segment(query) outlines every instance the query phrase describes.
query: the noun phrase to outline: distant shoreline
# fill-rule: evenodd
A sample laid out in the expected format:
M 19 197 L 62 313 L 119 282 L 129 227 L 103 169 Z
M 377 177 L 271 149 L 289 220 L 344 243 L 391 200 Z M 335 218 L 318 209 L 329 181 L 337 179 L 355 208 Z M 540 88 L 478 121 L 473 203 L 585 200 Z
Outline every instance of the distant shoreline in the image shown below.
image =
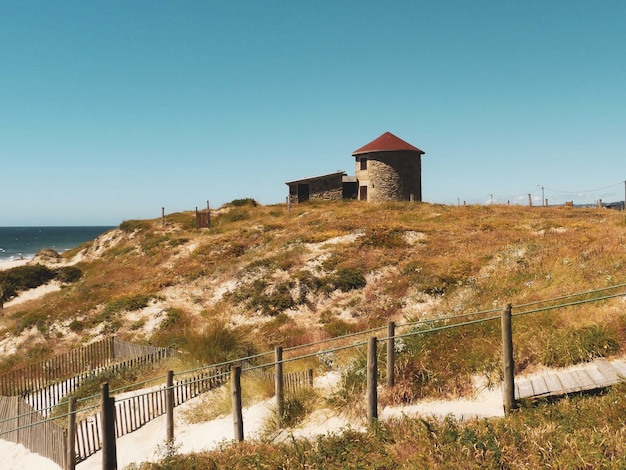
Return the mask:
M 21 266 L 28 264 L 28 262 L 33 258 L 23 258 L 25 259 L 15 260 L 0 260 L 0 271 L 6 270 Z

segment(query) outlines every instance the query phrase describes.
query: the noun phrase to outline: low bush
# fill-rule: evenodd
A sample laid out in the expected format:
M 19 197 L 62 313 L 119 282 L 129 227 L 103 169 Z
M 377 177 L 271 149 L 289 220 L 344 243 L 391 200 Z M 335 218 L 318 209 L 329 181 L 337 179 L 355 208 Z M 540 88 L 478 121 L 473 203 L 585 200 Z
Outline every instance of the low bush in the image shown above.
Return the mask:
M 137 231 L 143 231 L 148 229 L 151 227 L 151 223 L 149 221 L 141 220 L 128 220 L 121 223 L 119 227 L 123 232 L 127 233 L 131 233 Z
M 15 295 L 21 291 L 38 287 L 54 279 L 56 275 L 54 271 L 41 264 L 31 265 L 20 266 L 4 271 L 0 271 L 0 287 L 3 293 L 3 299 L 6 300 Z
M 229 203 L 225 204 L 228 206 L 228 205 L 236 207 L 249 206 L 256 207 L 258 204 L 254 199 L 250 198 L 240 198 L 242 199 L 237 199 L 233 200 Z
M 366 281 L 364 274 L 359 268 L 341 267 L 332 275 L 328 277 L 328 285 L 332 287 L 332 291 L 338 289 L 345 292 L 365 287 Z
M 61 282 L 66 283 L 70 283 L 75 282 L 81 278 L 83 274 L 81 270 L 74 266 L 68 266 L 66 267 L 62 267 L 57 270 L 56 275 L 56 279 Z
M 141 295 L 134 295 L 118 298 L 110 302 L 106 305 L 102 314 L 103 316 L 107 317 L 123 311 L 127 311 L 129 312 L 139 310 L 145 308 L 148 304 L 152 297 L 153 296 L 139 294 Z

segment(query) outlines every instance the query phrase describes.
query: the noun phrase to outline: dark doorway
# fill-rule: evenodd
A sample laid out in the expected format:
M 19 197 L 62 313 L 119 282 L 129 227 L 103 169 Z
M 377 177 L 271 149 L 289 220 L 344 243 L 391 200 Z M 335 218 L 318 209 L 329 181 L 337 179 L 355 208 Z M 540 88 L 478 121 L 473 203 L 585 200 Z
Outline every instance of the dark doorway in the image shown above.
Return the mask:
M 359 191 L 359 200 L 363 201 L 367 201 L 367 186 L 360 186 Z
M 310 191 L 309 184 L 298 184 L 298 203 L 303 202 L 309 200 L 310 196 Z
M 357 197 L 357 193 L 358 187 L 357 182 L 344 182 L 342 185 L 342 197 L 345 199 L 356 199 Z

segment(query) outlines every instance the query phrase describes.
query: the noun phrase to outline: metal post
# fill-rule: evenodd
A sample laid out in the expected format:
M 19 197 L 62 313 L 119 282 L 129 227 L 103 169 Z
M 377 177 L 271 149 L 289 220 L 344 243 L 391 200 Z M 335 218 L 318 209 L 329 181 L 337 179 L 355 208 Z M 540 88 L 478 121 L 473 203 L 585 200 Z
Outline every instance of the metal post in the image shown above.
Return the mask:
M 514 370 L 513 348 L 512 331 L 512 324 L 511 317 L 512 307 L 509 303 L 502 313 L 501 322 L 503 350 L 503 373 L 504 377 L 503 392 L 503 403 L 505 415 L 508 416 L 515 405 Z
M 231 371 L 231 380 L 232 402 L 234 428 L 235 440 L 241 443 L 244 439 L 243 421 L 242 410 L 241 378 L 241 366 L 234 366 Z
M 395 376 L 394 372 L 395 366 L 395 322 L 391 321 L 388 324 L 387 354 L 387 387 L 393 387 L 395 383 Z
M 368 342 L 367 363 L 367 419 L 370 424 L 374 422 L 378 418 L 377 407 L 377 337 L 371 337 Z
M 284 415 L 284 384 L 283 373 L 282 350 L 282 346 L 275 346 L 275 387 L 277 418 L 280 424 L 282 423 Z

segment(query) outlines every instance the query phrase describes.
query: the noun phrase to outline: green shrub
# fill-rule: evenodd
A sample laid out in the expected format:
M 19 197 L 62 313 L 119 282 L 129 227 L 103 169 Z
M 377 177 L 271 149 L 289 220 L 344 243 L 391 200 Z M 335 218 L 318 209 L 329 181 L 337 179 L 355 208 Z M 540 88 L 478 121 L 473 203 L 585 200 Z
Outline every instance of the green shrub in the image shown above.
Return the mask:
M 101 314 L 97 317 L 100 321 L 105 320 L 110 320 L 114 314 L 124 311 L 135 311 L 145 308 L 153 296 L 147 295 L 134 295 L 132 296 L 122 297 L 114 300 L 108 303 Z
M 338 289 L 344 292 L 362 288 L 366 286 L 366 280 L 363 273 L 360 269 L 348 267 L 341 267 L 334 274 L 328 278 L 329 284 L 332 288 L 334 290 Z
M 75 282 L 80 279 L 83 273 L 79 268 L 72 266 L 68 266 L 66 267 L 62 267 L 57 270 L 56 277 L 57 280 L 64 283 L 70 283 Z
M 258 204 L 254 199 L 250 198 L 244 198 L 240 199 L 236 199 L 225 205 L 228 205 L 236 207 L 249 206 L 256 207 Z
M 274 316 L 298 304 L 291 293 L 293 282 L 286 281 L 279 283 L 270 289 L 266 281 L 258 279 L 250 283 L 240 286 L 232 295 L 233 300 L 240 303 L 244 303 L 246 307 L 252 310 L 259 310 L 266 315 Z
M 24 290 L 38 287 L 50 281 L 55 278 L 56 273 L 52 270 L 42 265 L 38 264 L 36 265 L 28 265 L 16 267 L 5 271 L 0 271 L 0 286 L 2 287 L 3 297 L 6 300 L 11 297 Z
M 150 222 L 142 220 L 128 220 L 121 223 L 119 227 L 123 232 L 127 233 L 131 233 L 137 231 L 143 231 L 149 229 L 151 226 Z

